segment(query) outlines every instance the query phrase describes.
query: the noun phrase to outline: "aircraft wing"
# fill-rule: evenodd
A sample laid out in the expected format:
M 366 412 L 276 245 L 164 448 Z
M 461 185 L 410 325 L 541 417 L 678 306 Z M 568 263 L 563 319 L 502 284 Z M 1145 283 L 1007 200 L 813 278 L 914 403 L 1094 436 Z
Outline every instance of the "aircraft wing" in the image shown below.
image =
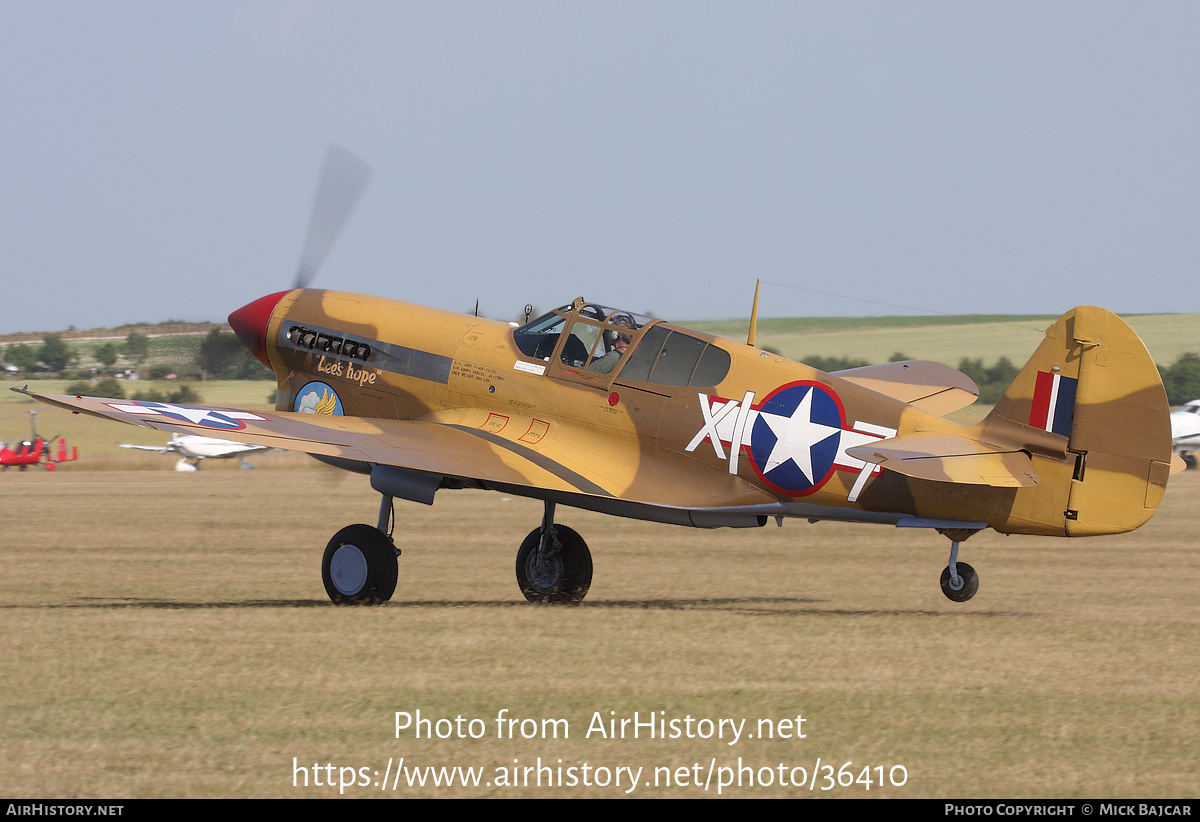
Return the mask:
M 918 434 L 884 440 L 847 449 L 846 453 L 854 458 L 873 463 L 906 476 L 920 479 L 999 487 L 1026 487 L 1038 484 L 1039 478 L 1029 456 L 1022 451 L 1006 450 L 963 438 L 946 435 L 924 435 Z
M 978 398 L 979 390 L 975 383 L 963 373 L 946 365 L 927 361 L 902 361 L 832 372 L 835 376 L 942 416 L 970 405 Z
M 129 444 L 121 444 L 120 447 L 162 453 L 177 452 L 176 448 L 169 446 L 152 446 Z
M 498 414 L 484 409 L 456 409 L 423 419 L 395 420 L 273 411 L 253 412 L 237 409 L 60 395 L 29 394 L 38 400 L 75 411 L 157 430 L 218 436 L 224 439 L 368 463 L 389 465 L 429 474 L 659 505 L 698 508 L 767 503 L 773 498 L 746 481 L 725 472 L 697 470 L 697 462 L 686 455 L 662 450 L 644 456 L 637 439 L 599 438 L 584 429 L 547 419 Z

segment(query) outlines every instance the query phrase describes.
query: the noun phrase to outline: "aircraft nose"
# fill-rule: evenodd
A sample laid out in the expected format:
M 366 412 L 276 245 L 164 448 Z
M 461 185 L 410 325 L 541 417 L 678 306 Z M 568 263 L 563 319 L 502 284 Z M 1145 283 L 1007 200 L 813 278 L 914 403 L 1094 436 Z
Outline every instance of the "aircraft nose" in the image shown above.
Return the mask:
M 228 318 L 229 324 L 242 342 L 256 358 L 269 368 L 271 367 L 266 354 L 266 331 L 273 312 L 280 301 L 290 291 L 281 291 L 258 299 L 231 313 Z

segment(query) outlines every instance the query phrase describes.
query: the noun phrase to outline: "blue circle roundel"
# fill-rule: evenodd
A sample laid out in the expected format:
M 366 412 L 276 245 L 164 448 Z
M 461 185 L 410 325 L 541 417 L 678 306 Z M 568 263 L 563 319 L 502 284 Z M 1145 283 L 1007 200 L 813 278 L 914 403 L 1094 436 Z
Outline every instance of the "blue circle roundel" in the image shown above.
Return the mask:
M 759 407 L 751 429 L 750 449 L 753 463 L 760 476 L 774 489 L 793 496 L 799 496 L 814 492 L 830 478 L 840 446 L 841 432 L 844 426 L 844 415 L 839 398 L 823 385 L 806 381 L 789 384 L 776 389 Z

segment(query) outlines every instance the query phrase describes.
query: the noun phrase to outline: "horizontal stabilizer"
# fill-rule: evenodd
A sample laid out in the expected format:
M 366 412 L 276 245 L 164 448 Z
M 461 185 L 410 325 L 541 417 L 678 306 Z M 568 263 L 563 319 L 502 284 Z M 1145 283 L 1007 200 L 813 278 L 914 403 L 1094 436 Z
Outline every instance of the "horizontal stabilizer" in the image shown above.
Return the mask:
M 894 398 L 942 416 L 970 405 L 978 398 L 979 390 L 975 383 L 966 375 L 946 365 L 925 361 L 902 361 L 838 371 L 834 375 L 860 386 Z
M 1039 478 L 1028 454 L 1022 451 L 1004 450 L 963 438 L 947 435 L 917 435 L 884 440 L 848 449 L 846 453 L 850 456 L 917 479 L 998 487 L 1027 487 L 1037 485 Z
M 1186 463 L 1179 454 L 1173 453 L 1171 459 L 1169 474 L 1172 476 L 1185 470 L 1187 467 Z

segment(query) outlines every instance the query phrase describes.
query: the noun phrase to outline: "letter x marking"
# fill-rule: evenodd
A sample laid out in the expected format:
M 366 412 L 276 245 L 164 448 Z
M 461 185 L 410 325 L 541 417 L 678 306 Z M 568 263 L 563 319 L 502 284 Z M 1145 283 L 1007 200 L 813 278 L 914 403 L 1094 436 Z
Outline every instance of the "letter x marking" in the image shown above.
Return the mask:
M 694 450 L 708 437 L 717 456 L 721 459 L 726 458 L 721 445 L 721 439 L 716 427 L 718 423 L 728 416 L 739 407 L 738 401 L 727 401 L 714 413 L 709 403 L 709 397 L 701 392 L 698 396 L 704 420 L 704 425 L 685 449 L 688 453 Z

